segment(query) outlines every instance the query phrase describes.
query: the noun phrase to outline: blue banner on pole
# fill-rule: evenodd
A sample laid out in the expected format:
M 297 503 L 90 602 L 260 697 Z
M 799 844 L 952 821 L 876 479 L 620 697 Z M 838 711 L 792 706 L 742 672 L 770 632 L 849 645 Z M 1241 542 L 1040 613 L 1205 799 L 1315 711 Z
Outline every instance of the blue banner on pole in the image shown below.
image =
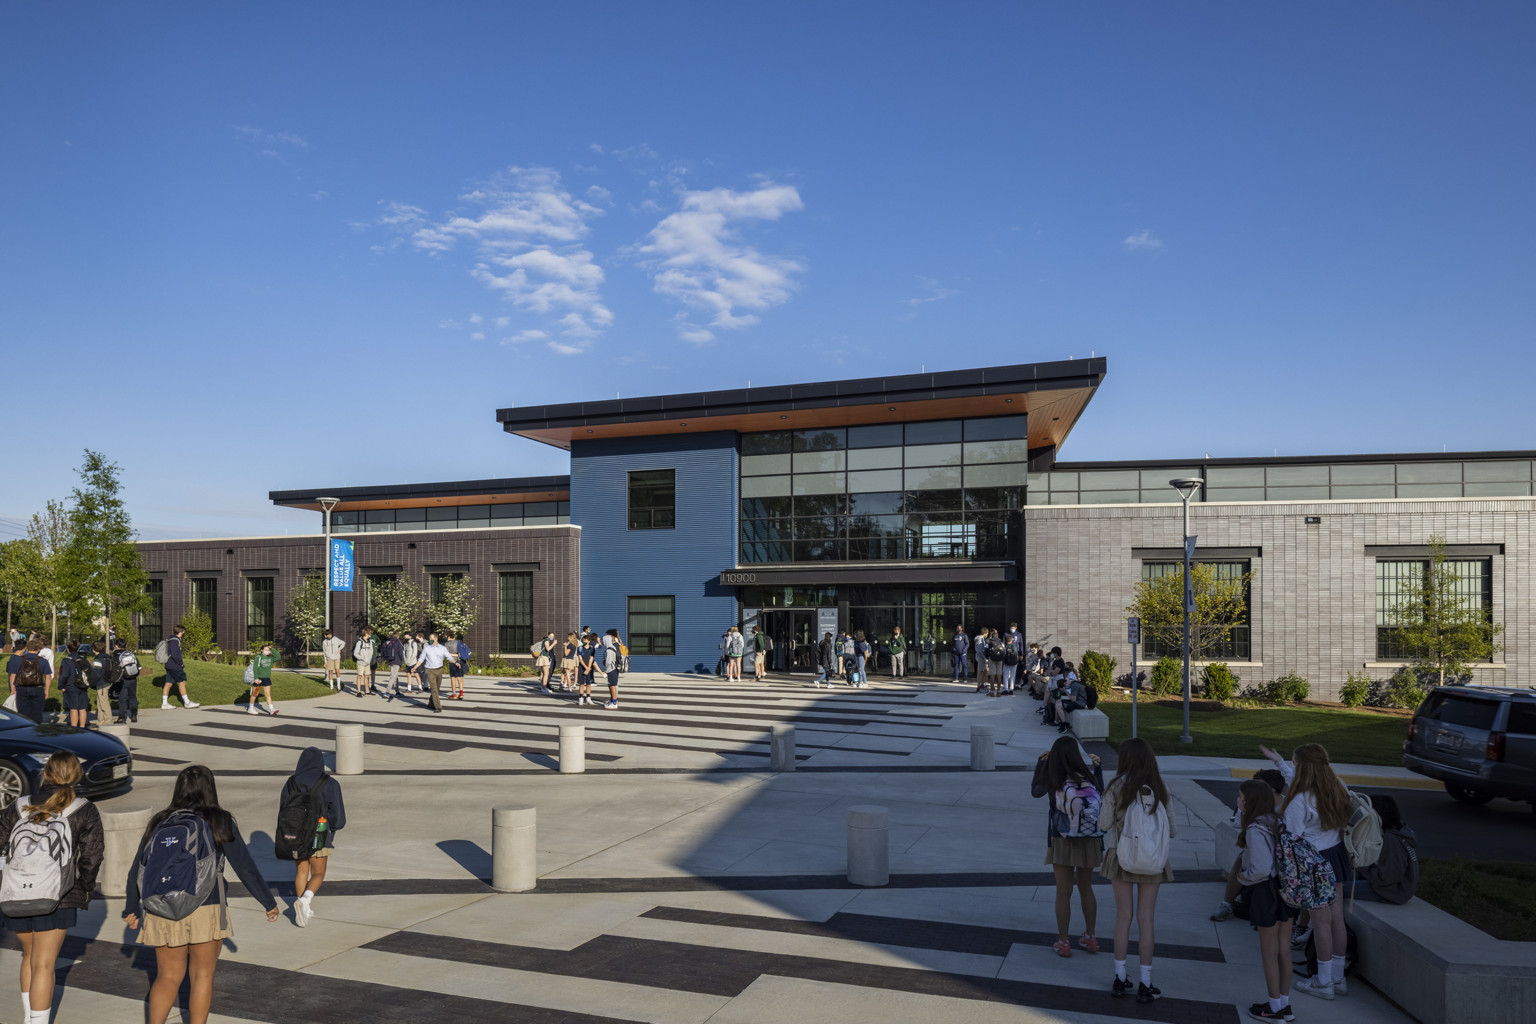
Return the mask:
M 352 591 L 354 574 L 354 550 L 352 541 L 332 538 L 329 567 L 331 591 Z

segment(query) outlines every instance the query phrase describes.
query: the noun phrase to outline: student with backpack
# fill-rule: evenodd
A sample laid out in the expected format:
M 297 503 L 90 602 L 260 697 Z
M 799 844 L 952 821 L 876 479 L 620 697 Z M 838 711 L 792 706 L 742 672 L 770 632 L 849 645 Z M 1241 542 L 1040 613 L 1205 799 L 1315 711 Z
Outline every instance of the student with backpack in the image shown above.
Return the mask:
M 819 689 L 825 681 L 829 689 L 832 685 L 832 677 L 834 673 L 833 634 L 827 631 L 817 647 L 816 652 L 818 673 L 813 684 Z
M 94 692 L 94 701 L 96 709 L 96 728 L 112 719 L 112 704 L 110 686 L 104 667 L 106 658 L 104 644 L 101 640 L 89 644 L 90 667 L 88 676 L 90 686 Z
M 760 626 L 754 626 L 750 643 L 750 647 L 753 658 L 755 681 L 760 682 L 764 681 L 766 673 L 766 656 L 768 652 L 768 639 Z
M 1347 931 L 1342 898 L 1351 875 L 1343 831 L 1351 819 L 1352 803 L 1349 791 L 1333 771 L 1325 749 L 1320 744 L 1310 743 L 1299 745 L 1293 752 L 1294 775 L 1279 810 L 1285 829 L 1311 846 L 1331 867 L 1336 887 L 1330 902 L 1311 909 L 1310 923 L 1317 948 L 1318 974 L 1298 980 L 1293 986 L 1297 991 L 1326 1000 L 1348 993 L 1345 977 Z
M 1292 971 L 1289 940 L 1297 910 L 1283 901 L 1277 878 L 1277 845 L 1282 825 L 1276 811 L 1276 792 L 1268 782 L 1251 778 L 1240 785 L 1237 804 L 1240 817 L 1237 843 L 1240 853 L 1234 877 L 1244 887 L 1239 898 L 1246 908 L 1249 922 L 1259 933 L 1261 960 L 1267 991 L 1267 1001 L 1253 1004 L 1248 1015 L 1257 1020 L 1290 1021 L 1295 1017 L 1289 1008 Z
M 74 788 L 82 778 L 82 766 L 74 753 L 60 750 L 51 754 L 44 766 L 43 785 L 37 797 L 23 797 L 0 811 L 0 861 L 6 865 L 0 880 L 0 926 L 15 934 L 22 947 L 20 986 L 25 1024 L 45 1024 L 51 1016 L 58 958 L 68 929 L 77 925 L 79 911 L 88 908 L 104 856 L 104 835 L 99 812 L 88 800 L 77 797 Z
M 741 682 L 742 661 L 745 653 L 745 639 L 739 628 L 733 624 L 730 628 L 726 646 L 727 662 L 727 668 L 726 677 L 728 681 Z
M 1368 884 L 1357 887 L 1351 898 L 1385 902 L 1398 905 L 1405 904 L 1413 897 L 1419 875 L 1415 833 L 1403 820 L 1399 806 L 1392 796 L 1384 794 L 1372 794 L 1370 800 L 1382 823 L 1383 843 L 1380 855 L 1374 864 L 1357 869 L 1358 878 Z
M 213 772 L 201 765 L 191 765 L 178 774 L 171 802 L 152 818 L 143 835 L 128 881 L 123 919 L 130 930 L 140 931 L 139 941 L 155 949 L 157 972 L 148 997 L 146 1024 L 164 1024 L 177 999 L 182 982 L 190 975 L 189 1024 L 206 1024 L 211 1005 L 213 977 L 223 940 L 234 935 L 229 923 L 223 873 L 227 861 L 250 894 L 264 907 L 269 923 L 280 916 L 277 901 L 250 854 L 234 818 L 219 805 Z
M 381 688 L 378 692 L 388 701 L 392 701 L 398 693 L 401 670 L 404 659 L 404 650 L 399 638 L 385 635 L 381 649 L 381 656 L 389 667 L 389 675 L 386 689 Z
M 377 654 L 378 647 L 371 627 L 365 625 L 353 648 L 353 654 L 356 666 L 355 677 L 355 694 L 360 700 L 370 688 L 373 662 Z
M 340 673 L 341 657 L 344 650 L 344 641 L 339 637 L 335 636 L 331 630 L 326 629 L 321 643 L 325 680 L 328 686 L 339 692 L 343 689 Z
M 248 700 L 248 714 L 257 714 L 258 695 L 265 699 L 267 713 L 274 716 L 278 713 L 271 696 L 271 673 L 278 659 L 273 652 L 271 644 L 262 644 L 257 654 L 253 656 L 246 674 L 246 682 L 251 688 Z
M 541 691 L 547 695 L 552 694 L 551 681 L 554 664 L 559 657 L 558 648 L 554 632 L 550 630 L 544 638 L 534 645 L 533 651 L 540 676 Z
M 582 640 L 579 649 L 576 679 L 577 683 L 577 705 L 591 705 L 591 688 L 597 669 L 597 654 L 590 636 Z
M 561 689 L 568 692 L 574 689 L 577 656 L 578 650 L 578 635 L 574 632 L 569 632 L 565 643 L 561 649 L 560 665 L 561 673 Z
M 90 695 L 91 658 L 89 645 L 82 643 L 72 655 L 59 660 L 59 683 L 62 705 L 68 717 L 68 725 L 78 728 L 86 728 L 88 724 Z
M 1239 915 L 1239 908 L 1243 919 L 1247 919 L 1247 906 L 1238 907 L 1239 898 L 1245 886 L 1238 880 L 1244 853 L 1240 850 L 1227 873 L 1228 878 L 1222 900 L 1209 919 L 1216 922 L 1225 921 Z M 1286 783 L 1283 773 L 1274 769 L 1263 769 L 1254 773 L 1252 778 L 1270 786 L 1274 794 L 1276 804 L 1284 792 Z M 1230 822 L 1241 834 L 1243 814 L 1241 798 Z
M 33 637 L 24 644 L 17 642 L 7 665 L 9 692 L 15 699 L 17 713 L 35 723 L 42 724 L 46 700 L 49 692 L 52 673 L 51 663 L 41 656 L 43 641 L 38 637 Z
M 609 628 L 604 641 L 604 666 L 609 692 L 609 701 L 604 705 L 605 709 L 614 710 L 618 708 L 618 689 L 619 675 L 627 670 L 628 648 L 622 641 L 616 628 Z
M 279 860 L 296 861 L 294 889 L 296 896 L 293 906 L 295 925 L 304 928 L 314 915 L 313 900 L 324 880 L 336 833 L 347 824 L 340 783 L 326 771 L 323 753 L 318 748 L 310 747 L 301 752 L 293 775 L 286 780 L 280 795 L 277 826 L 274 832 L 274 853 Z
M 1133 989 L 1125 971 L 1131 921 L 1137 922 L 1140 977 L 1135 989 L 1136 1002 L 1146 1004 L 1160 997 L 1161 993 L 1152 983 L 1152 967 L 1155 945 L 1155 907 L 1161 883 L 1174 880 L 1170 864 L 1170 841 L 1177 833 L 1170 810 L 1171 799 L 1159 772 L 1156 756 L 1147 740 L 1133 737 L 1122 742 L 1118 749 L 1118 772 L 1103 793 L 1099 824 L 1105 835 L 1106 850 L 1099 871 L 1112 885 L 1116 907 L 1114 939 L 1115 976 L 1111 990 L 1112 997 L 1122 997 Z
M 452 655 L 449 664 L 449 673 L 452 690 L 451 699 L 464 700 L 465 692 L 464 680 L 472 651 L 464 638 L 448 634 L 445 644 Z
M 187 676 L 184 663 L 182 647 L 182 639 L 185 633 L 185 628 L 179 625 L 174 628 L 172 636 L 164 641 L 165 653 L 164 663 L 166 672 L 162 695 L 162 710 L 171 710 L 174 706 L 170 700 L 173 685 L 178 689 L 183 707 L 190 709 L 199 708 L 200 704 L 190 699 L 187 692 Z M 156 658 L 160 660 L 160 650 L 157 644 Z M 135 696 L 135 709 L 137 701 Z
M 117 712 L 114 722 L 120 724 L 126 721 L 136 723 L 139 707 L 137 691 L 141 666 L 135 653 L 128 649 L 124 639 L 119 638 L 114 641 L 114 652 L 106 664 L 110 680 L 114 675 L 113 684 L 116 692 Z
M 404 669 L 404 693 L 409 694 L 418 689 L 416 683 L 418 678 L 417 671 L 421 648 L 423 644 L 409 632 L 405 632 L 400 636 L 402 665 Z M 397 687 L 394 695 L 398 695 L 400 691 Z
M 853 669 L 850 678 L 853 686 L 863 688 L 868 686 L 867 671 L 871 647 L 866 638 L 865 633 L 861 630 L 856 630 L 853 635 Z
M 967 677 L 966 659 L 970 646 L 970 641 L 964 631 L 963 625 L 957 623 L 951 644 L 952 652 L 953 676 L 952 682 L 964 682 Z
M 1065 673 L 1058 684 L 1054 706 L 1055 717 L 1059 732 L 1066 732 L 1070 727 L 1072 711 L 1088 707 L 1087 690 L 1076 675 L 1074 662 L 1065 662 Z
M 1092 873 L 1102 862 L 1103 839 L 1098 823 L 1104 786 L 1099 757 L 1091 756 L 1092 768 L 1084 761 L 1077 739 L 1063 736 L 1037 760 L 1030 792 L 1036 798 L 1050 796 L 1047 821 L 1048 846 L 1045 863 L 1052 866 L 1055 879 L 1055 907 L 1058 937 L 1051 947 L 1061 958 L 1073 955 L 1069 933 L 1072 889 L 1076 886 L 1085 921 L 1085 930 L 1077 944 L 1088 953 L 1098 953 L 1099 943 L 1095 936 L 1097 905 L 1092 886 Z

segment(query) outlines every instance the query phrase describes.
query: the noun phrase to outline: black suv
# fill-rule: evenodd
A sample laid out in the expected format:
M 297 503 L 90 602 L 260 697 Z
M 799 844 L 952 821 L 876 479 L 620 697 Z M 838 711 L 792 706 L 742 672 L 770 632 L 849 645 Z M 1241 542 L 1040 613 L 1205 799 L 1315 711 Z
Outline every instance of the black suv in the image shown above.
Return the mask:
M 1434 689 L 1413 715 L 1403 753 L 1403 764 L 1413 771 L 1441 781 L 1452 797 L 1468 804 L 1482 804 L 1499 797 L 1536 803 L 1536 690 L 1473 686 L 1445 686 Z

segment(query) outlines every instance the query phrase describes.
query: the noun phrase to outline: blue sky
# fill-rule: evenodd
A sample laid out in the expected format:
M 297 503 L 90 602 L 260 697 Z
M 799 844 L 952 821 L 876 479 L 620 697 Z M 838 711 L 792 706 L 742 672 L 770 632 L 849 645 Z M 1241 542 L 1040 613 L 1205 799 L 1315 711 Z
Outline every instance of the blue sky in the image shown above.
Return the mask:
M 146 537 L 309 531 L 314 516 L 269 507 L 267 490 L 563 472 L 565 454 L 500 432 L 496 407 L 1103 355 L 1110 373 L 1062 457 L 1094 459 L 1533 448 L 1529 394 L 1533 364 L 1536 9 L 1527 4 L 824 3 L 270 4 L 9 4 L 0 9 L 0 346 L 31 383 L 5 430 L 13 468 L 0 496 L 0 532 L 71 487 L 82 447 L 100 448 L 124 467 L 132 513 Z

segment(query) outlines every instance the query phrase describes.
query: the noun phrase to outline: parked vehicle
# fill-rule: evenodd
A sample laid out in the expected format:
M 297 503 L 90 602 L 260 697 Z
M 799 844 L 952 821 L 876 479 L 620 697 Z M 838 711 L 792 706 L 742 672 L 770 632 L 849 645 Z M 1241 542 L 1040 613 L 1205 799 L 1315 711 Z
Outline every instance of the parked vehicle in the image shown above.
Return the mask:
M 75 789 L 78 796 L 94 798 L 124 790 L 132 785 L 132 759 L 127 747 L 116 736 L 61 724 L 38 725 L 19 715 L 0 709 L 0 807 L 13 802 L 19 797 L 35 793 L 42 782 L 43 765 L 55 750 L 70 750 L 79 758 L 84 774 Z
M 1483 804 L 1497 797 L 1530 802 L 1536 807 L 1536 690 L 1475 686 L 1447 686 L 1434 689 L 1413 715 L 1403 753 L 1403 764 L 1411 770 L 1442 782 L 1450 796 L 1467 804 Z

